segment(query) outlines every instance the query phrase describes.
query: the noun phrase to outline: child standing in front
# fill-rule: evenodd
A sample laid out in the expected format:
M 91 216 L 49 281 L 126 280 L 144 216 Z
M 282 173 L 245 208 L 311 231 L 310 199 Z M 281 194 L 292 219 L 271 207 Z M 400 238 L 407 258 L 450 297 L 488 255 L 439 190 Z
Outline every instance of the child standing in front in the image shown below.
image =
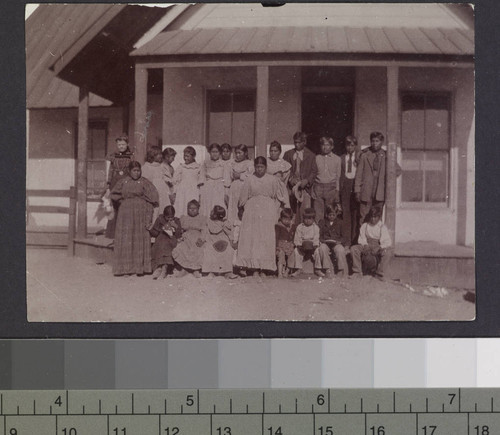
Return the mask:
M 278 271 L 278 278 L 287 277 L 291 268 L 295 267 L 294 252 L 294 242 L 295 228 L 292 224 L 293 214 L 291 208 L 284 208 L 281 212 L 279 222 L 275 225 L 276 245 L 276 251 Z
M 179 265 L 181 269 L 177 276 L 178 277 L 184 276 L 190 272 L 197 278 L 201 277 L 201 271 L 203 259 L 203 246 L 205 242 L 203 236 L 207 222 L 206 218 L 199 214 L 200 204 L 197 200 L 192 200 L 188 203 L 187 210 L 187 215 L 181 216 L 180 221 L 182 232 L 182 236 L 177 245 L 173 250 L 172 255 L 175 262 Z
M 174 202 L 174 189 L 173 191 L 174 185 L 174 169 L 172 166 L 173 161 L 175 160 L 176 152 L 173 148 L 168 147 L 163 150 L 162 154 L 163 158 L 162 168 L 163 172 L 163 179 L 169 188 L 170 193 L 169 194 L 171 204 L 175 203 Z
M 310 255 L 312 256 L 314 263 L 315 274 L 320 277 L 325 277 L 330 278 L 333 267 L 330 257 L 330 252 L 328 247 L 325 243 L 320 243 L 320 230 L 318 226 L 315 222 L 316 215 L 314 209 L 308 208 L 304 210 L 303 218 L 303 222 L 297 226 L 294 238 L 295 252 L 295 265 L 297 269 L 291 276 L 297 276 L 302 272 L 303 258 Z
M 174 173 L 174 203 L 177 210 L 180 215 L 183 215 L 187 213 L 187 206 L 190 201 L 195 200 L 198 202 L 200 197 L 198 184 L 200 175 L 200 165 L 195 161 L 196 153 L 195 149 L 188 145 L 183 152 L 184 163 L 181 163 Z
M 386 272 L 392 255 L 392 241 L 388 230 L 381 220 L 383 210 L 379 207 L 372 207 L 369 212 L 367 221 L 361 226 L 358 240 L 358 244 L 351 247 L 351 251 L 353 262 L 353 277 L 358 277 L 362 275 L 364 265 L 367 274 L 373 274 L 380 278 L 384 278 Z
M 173 206 L 169 205 L 164 208 L 163 213 L 159 215 L 150 231 L 151 236 L 155 238 L 155 242 L 152 248 L 152 261 L 153 279 L 163 279 L 168 275 L 169 271 L 168 269 L 172 268 L 174 264 L 172 254 L 173 249 L 177 246 L 177 242 L 180 238 L 182 233 L 180 220 L 175 215 L 175 210 Z
M 219 205 L 225 208 L 225 181 L 228 177 L 228 170 L 221 159 L 221 149 L 220 145 L 216 143 L 212 143 L 208 148 L 210 159 L 203 162 L 201 166 L 199 185 L 200 187 L 200 201 L 201 205 L 200 214 L 208 218 L 215 205 Z
M 163 158 L 161 148 L 156 146 L 151 146 L 148 150 L 146 156 L 146 161 L 142 168 L 142 173 L 143 177 L 151 181 L 158 191 L 159 197 L 159 207 L 155 208 L 153 218 L 153 223 L 166 206 L 171 205 L 170 198 L 170 188 L 164 180 L 163 173 L 163 164 L 162 166 Z
M 216 205 L 213 209 L 202 237 L 205 241 L 203 262 L 202 267 L 202 273 L 208 273 L 208 277 L 213 277 L 215 273 L 224 275 L 228 278 L 233 279 L 237 277 L 233 272 L 233 261 L 234 251 L 232 245 L 232 226 L 226 218 L 226 211 L 222 206 Z
M 333 153 L 334 143 L 332 137 L 320 137 L 321 154 L 316 156 L 316 165 L 318 171 L 313 184 L 311 196 L 313 199 L 313 205 L 318 219 L 322 218 L 325 214 L 325 207 L 339 202 L 339 189 L 341 170 L 341 161 L 339 157 Z
M 338 204 L 333 207 L 328 205 L 325 210 L 325 218 L 319 221 L 318 225 L 320 229 L 320 242 L 328 246 L 328 248 L 334 252 L 337 261 L 338 273 L 341 277 L 347 277 L 348 273 L 348 269 L 346 257 L 346 253 L 344 247 L 345 239 L 342 232 L 343 224 L 342 220 L 338 219 L 338 215 L 340 214 L 340 208 Z
M 252 161 L 248 157 L 248 150 L 247 146 L 243 144 L 238 144 L 234 150 L 234 160 L 229 168 L 229 181 L 230 179 L 228 197 L 228 218 L 229 222 L 233 222 L 237 219 L 238 211 L 238 203 L 241 190 L 244 182 L 254 171 L 254 166 Z
M 354 184 L 359 156 L 358 143 L 355 136 L 350 135 L 345 138 L 346 153 L 341 156 L 340 198 L 342 207 L 343 220 L 343 231 L 346 241 L 346 246 L 350 246 L 357 239 L 358 223 L 358 204 L 355 199 L 354 190 Z

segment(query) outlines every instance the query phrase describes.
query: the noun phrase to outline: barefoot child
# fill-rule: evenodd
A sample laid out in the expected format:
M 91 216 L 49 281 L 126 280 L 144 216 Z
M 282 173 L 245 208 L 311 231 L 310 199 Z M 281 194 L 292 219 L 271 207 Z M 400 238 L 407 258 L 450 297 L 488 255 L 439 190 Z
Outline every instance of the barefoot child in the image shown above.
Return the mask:
M 302 271 L 303 258 L 306 256 L 312 256 L 314 262 L 315 274 L 320 277 L 331 277 L 331 273 L 333 266 L 329 254 L 329 249 L 324 243 L 320 243 L 320 231 L 318 225 L 314 222 L 315 218 L 315 211 L 311 208 L 304 209 L 303 222 L 297 226 L 294 239 L 295 251 L 295 261 L 297 269 L 291 276 L 298 276 Z M 326 270 L 324 274 L 322 270 Z
M 151 236 L 155 238 L 155 242 L 152 248 L 152 261 L 153 279 L 163 279 L 170 273 L 169 269 L 173 268 L 174 262 L 172 256 L 173 249 L 177 246 L 177 242 L 180 238 L 182 234 L 181 225 L 179 220 L 175 215 L 175 209 L 172 205 L 164 207 L 163 214 L 159 215 L 150 231 Z
M 215 205 L 211 213 L 210 218 L 203 232 L 203 238 L 206 242 L 204 246 L 204 254 L 202 268 L 202 273 L 208 273 L 210 277 L 214 277 L 214 273 L 218 275 L 223 274 L 228 278 L 233 279 L 237 277 L 233 272 L 233 258 L 234 252 L 231 241 L 232 226 L 226 218 L 226 210 L 221 206 Z
M 291 208 L 284 208 L 281 212 L 279 222 L 275 225 L 276 243 L 276 251 L 278 271 L 278 278 L 288 277 L 289 270 L 295 266 L 294 255 L 294 241 L 295 228 L 292 224 L 293 214 Z
M 180 266 L 181 270 L 177 275 L 179 278 L 191 271 L 196 278 L 202 277 L 200 271 L 202 267 L 203 257 L 203 244 L 205 243 L 202 237 L 202 234 L 206 226 L 206 218 L 199 214 L 200 204 L 197 200 L 192 200 L 188 203 L 187 210 L 187 215 L 181 216 L 180 221 L 182 232 L 182 236 L 177 245 L 173 250 L 172 255 L 176 263 Z

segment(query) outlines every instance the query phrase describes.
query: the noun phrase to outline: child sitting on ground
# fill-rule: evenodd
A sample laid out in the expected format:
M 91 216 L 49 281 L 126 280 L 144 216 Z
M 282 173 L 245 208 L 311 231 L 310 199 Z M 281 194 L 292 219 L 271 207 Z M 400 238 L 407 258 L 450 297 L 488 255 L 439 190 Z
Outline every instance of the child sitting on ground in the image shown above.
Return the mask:
M 338 274 L 343 277 L 348 276 L 348 269 L 345 250 L 343 245 L 345 242 L 342 232 L 343 224 L 342 220 L 338 218 L 340 211 L 340 207 L 337 203 L 335 206 L 326 206 L 325 211 L 325 218 L 319 221 L 318 225 L 320 229 L 320 242 L 328 246 L 329 249 L 334 252 L 336 258 L 338 270 Z
M 367 274 L 373 274 L 379 278 L 383 278 L 388 266 L 392 253 L 392 243 L 390 235 L 387 228 L 381 221 L 382 211 L 380 207 L 371 207 L 368 217 L 368 221 L 361 226 L 358 241 L 359 244 L 351 247 L 351 251 L 353 262 L 353 277 L 358 277 L 362 275 L 363 265 Z
M 314 222 L 316 217 L 315 210 L 311 208 L 305 208 L 303 216 L 303 222 L 297 226 L 294 239 L 295 251 L 295 265 L 297 269 L 291 276 L 297 277 L 302 271 L 303 258 L 306 256 L 312 256 L 314 262 L 315 274 L 320 277 L 331 277 L 331 271 L 333 267 L 329 253 L 329 248 L 324 243 L 320 243 L 320 231 L 318 225 Z M 325 270 L 324 274 L 322 270 Z
M 203 232 L 203 240 L 205 240 L 205 248 L 202 266 L 202 273 L 208 273 L 208 277 L 212 277 L 216 274 L 223 274 L 228 278 L 233 279 L 237 277 L 233 272 L 233 258 L 234 252 L 231 241 L 232 226 L 226 218 L 226 211 L 221 205 L 215 205 L 211 213 L 210 218 Z
M 295 266 L 294 253 L 294 237 L 295 229 L 292 224 L 293 214 L 292 210 L 289 208 L 284 208 L 281 212 L 279 222 L 275 225 L 276 243 L 276 250 L 278 274 L 278 278 L 288 277 L 289 270 Z
M 188 272 L 192 272 L 196 278 L 200 278 L 203 259 L 203 246 L 205 242 L 202 234 L 206 226 L 206 218 L 199 214 L 200 204 L 195 199 L 188 202 L 187 211 L 188 215 L 181 216 L 180 221 L 182 232 L 182 237 L 177 245 L 173 250 L 172 255 L 176 263 L 180 266 L 181 270 L 177 273 L 177 277 L 185 276 Z
M 182 236 L 181 224 L 179 220 L 175 215 L 175 210 L 173 206 L 166 206 L 161 214 L 157 218 L 150 230 L 151 237 L 155 237 L 155 242 L 152 248 L 152 259 L 153 279 L 161 279 L 165 278 L 173 267 L 174 263 L 172 256 L 172 251 L 177 245 L 177 240 Z

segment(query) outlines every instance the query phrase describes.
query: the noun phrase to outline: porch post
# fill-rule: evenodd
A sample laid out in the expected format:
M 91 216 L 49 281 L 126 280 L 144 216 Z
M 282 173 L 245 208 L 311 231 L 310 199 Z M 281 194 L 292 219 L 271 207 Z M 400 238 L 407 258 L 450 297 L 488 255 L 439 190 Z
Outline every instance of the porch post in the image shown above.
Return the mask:
M 396 179 L 397 157 L 397 143 L 399 140 L 399 75 L 399 67 L 395 66 L 387 66 L 387 154 L 386 177 L 386 210 L 385 223 L 390 233 L 393 242 L 395 242 L 396 208 Z
M 256 98 L 256 127 L 255 134 L 256 156 L 266 156 L 267 133 L 268 127 L 269 94 L 269 66 L 257 66 L 257 93 Z
M 169 99 L 170 95 L 169 96 L 170 91 L 167 85 L 169 77 L 168 76 L 168 69 L 163 67 L 163 83 L 162 106 L 162 144 L 164 148 L 167 144 L 167 132 L 168 122 L 167 111 L 168 105 L 170 101 Z
M 77 168 L 77 237 L 81 238 L 85 238 L 87 233 L 87 160 L 88 138 L 89 97 L 88 87 L 79 87 L 78 125 L 78 145 Z
M 145 160 L 147 141 L 147 131 L 149 127 L 149 123 L 147 113 L 147 98 L 148 76 L 148 70 L 136 64 L 135 69 L 135 112 L 134 116 L 135 120 L 134 136 L 135 154 L 135 159 L 143 164 Z

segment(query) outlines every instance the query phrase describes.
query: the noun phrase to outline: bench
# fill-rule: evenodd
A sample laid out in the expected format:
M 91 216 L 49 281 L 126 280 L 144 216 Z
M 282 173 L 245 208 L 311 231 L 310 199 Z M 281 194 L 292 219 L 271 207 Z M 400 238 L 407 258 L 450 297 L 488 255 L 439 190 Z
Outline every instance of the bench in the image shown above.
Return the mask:
M 26 211 L 27 215 L 26 238 L 26 244 L 32 246 L 55 247 L 66 246 L 68 255 L 74 256 L 74 242 L 76 230 L 76 190 L 73 185 L 69 190 L 44 190 L 28 189 L 26 193 Z M 38 226 L 32 222 L 32 213 L 43 213 L 68 214 L 68 227 L 44 226 Z M 30 198 L 68 198 L 69 202 L 69 206 L 50 205 L 30 205 Z

